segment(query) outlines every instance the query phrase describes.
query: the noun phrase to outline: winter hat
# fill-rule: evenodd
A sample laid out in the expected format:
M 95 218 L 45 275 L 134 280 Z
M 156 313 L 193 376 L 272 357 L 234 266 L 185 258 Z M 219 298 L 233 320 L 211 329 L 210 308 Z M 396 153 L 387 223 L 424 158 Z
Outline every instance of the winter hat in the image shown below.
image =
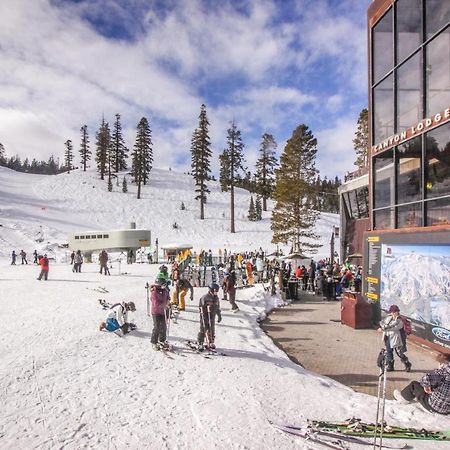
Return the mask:
M 398 306 L 396 305 L 391 305 L 389 309 L 389 313 L 398 312 L 400 312 L 400 310 Z
M 135 303 L 131 301 L 126 304 L 128 309 L 133 312 L 136 311 Z

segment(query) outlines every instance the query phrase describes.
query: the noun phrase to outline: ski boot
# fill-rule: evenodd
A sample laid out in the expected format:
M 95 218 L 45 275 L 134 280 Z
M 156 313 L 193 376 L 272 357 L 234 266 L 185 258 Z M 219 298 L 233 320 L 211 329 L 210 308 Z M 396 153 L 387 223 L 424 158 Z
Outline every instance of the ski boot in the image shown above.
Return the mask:
M 159 345 L 155 343 L 152 344 L 152 349 L 156 351 L 159 351 L 160 349 Z
M 197 348 L 199 352 L 203 352 L 205 348 L 204 349 L 204 345 L 199 343 L 197 347 Z
M 408 372 L 412 371 L 411 370 L 412 364 L 408 361 L 410 360 L 408 360 L 404 362 L 405 367 L 405 371 Z
M 215 350 L 216 348 L 215 344 L 214 343 L 210 343 L 209 346 L 209 350 Z

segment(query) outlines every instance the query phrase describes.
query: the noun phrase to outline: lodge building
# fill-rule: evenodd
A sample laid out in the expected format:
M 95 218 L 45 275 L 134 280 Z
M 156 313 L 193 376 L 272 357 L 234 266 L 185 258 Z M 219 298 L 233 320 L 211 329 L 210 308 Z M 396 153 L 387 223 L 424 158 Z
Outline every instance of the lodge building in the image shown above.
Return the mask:
M 369 137 L 370 143 L 368 180 L 369 188 L 367 230 L 363 237 L 364 296 L 384 309 L 395 302 L 404 314 L 412 319 L 414 335 L 429 345 L 450 352 L 450 0 L 373 0 L 368 9 L 369 84 Z

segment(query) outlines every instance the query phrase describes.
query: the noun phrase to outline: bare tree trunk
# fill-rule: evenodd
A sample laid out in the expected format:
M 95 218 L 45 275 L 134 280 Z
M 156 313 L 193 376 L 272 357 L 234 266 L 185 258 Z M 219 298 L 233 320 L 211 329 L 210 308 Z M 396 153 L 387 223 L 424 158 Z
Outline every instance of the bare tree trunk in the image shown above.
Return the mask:
M 231 233 L 235 233 L 235 228 L 234 211 L 234 187 L 235 186 L 231 185 Z
M 139 179 L 138 183 L 137 198 L 138 199 L 142 198 L 140 197 L 141 193 L 141 182 Z
M 265 196 L 263 194 L 262 200 L 263 198 L 263 203 L 262 207 L 263 211 L 267 211 L 267 201 Z
M 203 220 L 204 220 L 204 207 L 203 192 L 201 193 L 200 202 L 200 219 Z

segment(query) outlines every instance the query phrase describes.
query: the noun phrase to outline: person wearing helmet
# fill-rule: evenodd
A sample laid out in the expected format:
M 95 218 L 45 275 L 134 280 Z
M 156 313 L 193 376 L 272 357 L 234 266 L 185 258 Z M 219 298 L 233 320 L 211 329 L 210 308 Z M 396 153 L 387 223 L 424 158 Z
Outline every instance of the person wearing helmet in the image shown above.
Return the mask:
M 150 288 L 151 313 L 153 322 L 153 328 L 151 338 L 152 348 L 155 350 L 159 350 L 166 342 L 166 325 L 167 309 L 170 298 L 169 293 L 166 287 L 167 281 L 164 277 L 158 277 L 155 282 Z
M 236 298 L 236 275 L 234 269 L 230 272 L 224 273 L 224 279 L 223 283 L 224 297 L 227 298 L 231 305 L 232 312 L 236 312 L 240 310 L 235 300 Z
M 166 265 L 161 265 L 159 268 L 159 272 L 157 275 L 156 279 L 164 279 L 166 282 L 167 287 L 170 283 L 169 284 L 170 277 L 168 273 L 168 269 Z
M 386 371 L 394 371 L 394 349 L 397 354 L 405 366 L 405 371 L 409 372 L 412 366 L 407 356 L 405 354 L 406 350 L 406 343 L 402 338 L 402 334 L 401 332 L 404 326 L 403 321 L 400 316 L 400 308 L 396 305 L 391 305 L 388 311 L 389 315 L 381 321 L 378 331 L 383 332 L 383 338 L 386 349 Z
M 211 350 L 215 349 L 215 319 L 217 315 L 217 322 L 220 323 L 222 319 L 218 294 L 220 287 L 217 283 L 212 283 L 208 288 L 208 293 L 201 297 L 199 302 L 200 324 L 200 330 L 198 334 L 198 348 L 201 352 L 204 348 L 205 337 L 208 348 Z
M 122 334 L 126 334 L 137 327 L 134 324 L 129 322 L 128 311 L 135 312 L 136 310 L 135 303 L 131 301 L 132 302 L 127 302 L 117 303 L 111 306 L 108 312 L 106 321 L 101 323 L 99 328 L 101 332 L 105 329 L 108 331 L 112 331 L 114 332 L 120 329 L 124 333 Z

